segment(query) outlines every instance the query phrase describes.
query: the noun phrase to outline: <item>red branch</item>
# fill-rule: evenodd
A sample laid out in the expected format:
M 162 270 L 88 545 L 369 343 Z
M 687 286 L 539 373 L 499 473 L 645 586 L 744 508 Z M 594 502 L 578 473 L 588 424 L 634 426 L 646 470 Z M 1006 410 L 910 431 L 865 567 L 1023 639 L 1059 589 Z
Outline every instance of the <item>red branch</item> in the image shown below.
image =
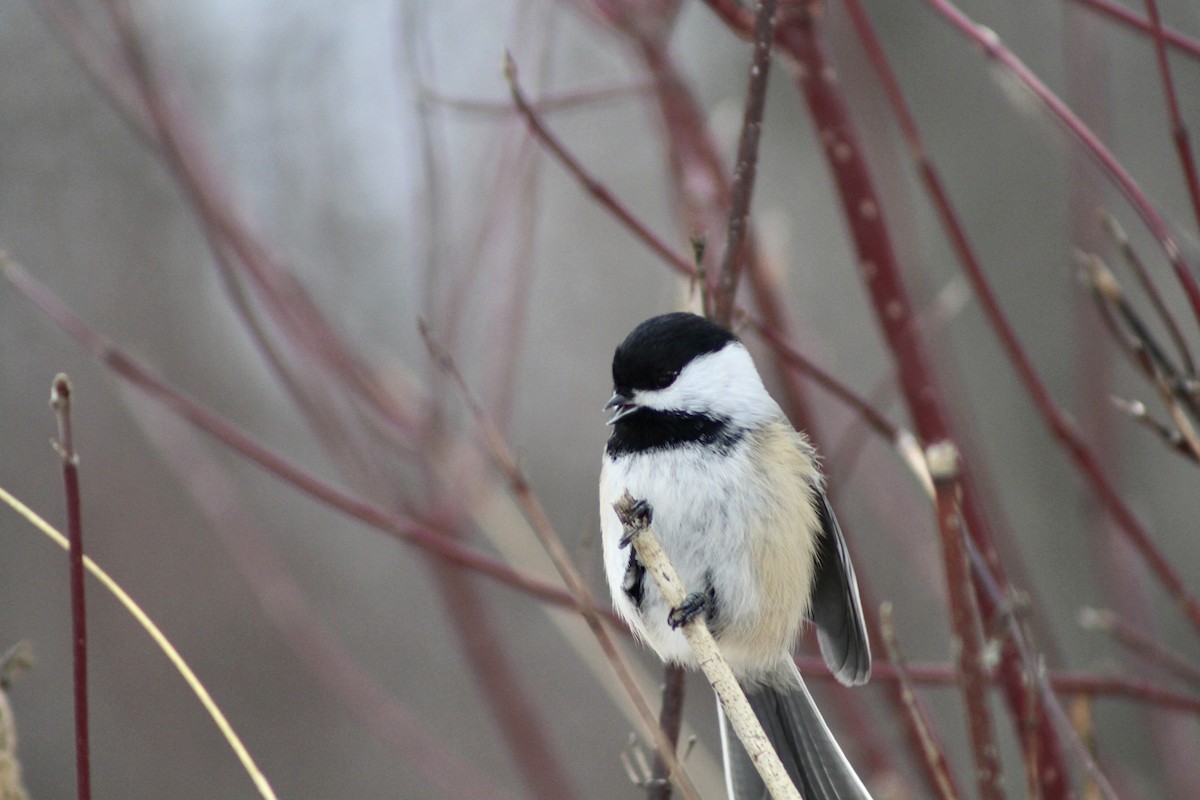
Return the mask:
M 1071 0 L 1075 3 L 1117 21 L 1126 26 L 1145 33 L 1153 33 L 1154 27 L 1151 22 L 1125 7 L 1110 0 Z M 1193 58 L 1200 59 L 1200 42 L 1171 29 L 1163 29 L 1163 37 L 1166 43 Z
M 950 441 L 941 441 L 927 447 L 927 458 L 935 486 L 937 515 L 945 569 L 951 624 L 955 639 L 952 649 L 956 654 L 962 695 L 969 723 L 968 728 L 974 756 L 980 796 L 983 800 L 1002 800 L 1004 793 L 1000 782 L 1002 777 L 987 698 L 982 633 L 959 510 L 958 451 Z
M 1178 98 L 1168 58 L 1165 29 L 1161 20 L 1156 0 L 1145 0 L 1145 4 L 1155 47 L 1156 60 L 1162 83 L 1172 130 L 1172 135 L 1179 157 L 1188 191 L 1199 228 L 1200 228 L 1200 182 L 1190 144 L 1188 131 L 1179 108 Z
M 742 252 L 749 222 L 749 212 L 756 177 L 758 154 L 770 67 L 777 0 L 760 0 L 753 33 L 754 48 L 744 115 L 732 187 L 727 232 L 722 259 L 718 270 L 713 313 L 714 320 L 728 328 L 731 323 L 737 285 L 744 262 Z
M 931 358 L 921 339 L 919 331 L 869 171 L 833 68 L 828 64 L 815 31 L 815 20 L 805 13 L 789 17 L 777 30 L 776 47 L 793 59 L 796 78 L 819 132 L 820 140 L 841 199 L 844 215 L 859 261 L 859 269 L 897 367 L 899 382 L 920 440 L 926 443 L 956 440 Z M 1036 735 L 1041 752 L 1044 794 L 1050 800 L 1069 796 L 1066 767 L 1050 722 L 1029 688 L 1021 662 L 1009 641 L 1000 650 L 1006 696 L 1013 719 L 1022 721 L 1017 727 L 1028 737 Z M 1010 586 L 990 536 L 990 528 L 967 464 L 963 464 L 961 508 L 968 532 L 1005 589 Z M 747 19 L 738 6 L 723 0 L 708 0 L 710 4 L 734 30 L 745 36 Z M 1003 612 L 986 595 L 977 595 L 984 618 L 990 621 Z M 1032 709 L 1034 720 L 1026 719 Z
M 50 404 L 56 415 L 59 434 L 54 444 L 61 458 L 68 519 L 70 605 L 71 609 L 77 799 L 91 800 L 89 724 L 87 637 L 84 557 L 81 500 L 78 473 L 78 458 L 74 449 L 71 416 L 71 384 L 66 374 L 59 374 L 53 379 Z

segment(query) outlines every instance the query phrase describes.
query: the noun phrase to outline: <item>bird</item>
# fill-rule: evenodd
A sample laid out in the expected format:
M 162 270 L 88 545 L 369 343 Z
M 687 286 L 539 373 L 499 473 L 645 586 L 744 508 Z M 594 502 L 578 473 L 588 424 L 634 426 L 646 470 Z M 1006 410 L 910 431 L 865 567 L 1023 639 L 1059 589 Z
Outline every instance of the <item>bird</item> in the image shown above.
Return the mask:
M 865 683 L 870 675 L 871 655 L 856 578 L 843 535 L 829 502 L 817 453 L 804 434 L 794 429 L 763 383 L 748 349 L 730 330 L 694 313 L 674 312 L 655 316 L 637 325 L 616 349 L 612 363 L 611 431 L 602 461 L 599 491 L 604 572 L 616 612 L 663 661 L 693 668 L 696 660 L 679 627 L 701 613 L 795 785 L 806 800 L 871 800 L 868 792 L 825 723 L 790 653 L 806 620 L 814 622 L 822 656 L 836 679 L 846 686 Z M 627 492 L 652 514 L 652 528 L 690 593 L 678 608 L 670 608 L 626 538 L 613 504 Z M 755 767 L 718 707 L 727 791 L 731 800 L 767 798 L 766 790 Z

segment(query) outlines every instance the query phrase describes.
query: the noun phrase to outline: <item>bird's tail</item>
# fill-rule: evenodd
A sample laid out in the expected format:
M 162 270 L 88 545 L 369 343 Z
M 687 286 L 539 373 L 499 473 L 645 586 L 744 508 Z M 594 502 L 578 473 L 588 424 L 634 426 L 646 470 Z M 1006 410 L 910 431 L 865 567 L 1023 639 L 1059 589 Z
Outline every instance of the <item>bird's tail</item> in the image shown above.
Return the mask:
M 770 685 L 744 684 L 743 689 L 763 728 L 804 800 L 872 800 L 870 795 L 846 758 L 820 714 L 797 669 L 789 660 L 790 670 Z M 722 713 L 721 728 L 727 787 L 730 800 L 763 800 L 769 797 L 753 763 Z

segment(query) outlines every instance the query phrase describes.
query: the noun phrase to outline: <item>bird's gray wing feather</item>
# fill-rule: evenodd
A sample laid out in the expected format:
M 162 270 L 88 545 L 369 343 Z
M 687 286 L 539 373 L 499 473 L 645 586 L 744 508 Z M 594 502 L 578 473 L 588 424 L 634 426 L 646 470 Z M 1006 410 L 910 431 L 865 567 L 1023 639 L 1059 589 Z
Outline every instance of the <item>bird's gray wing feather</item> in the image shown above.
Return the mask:
M 805 800 L 872 800 L 870 795 L 849 763 L 826 725 L 793 664 L 787 686 L 744 686 L 748 699 L 785 768 Z M 721 732 L 729 800 L 771 800 L 752 761 L 724 717 L 721 713 Z
M 825 661 L 837 679 L 845 685 L 863 684 L 869 679 L 871 662 L 870 649 L 855 574 L 842 532 L 823 490 L 816 486 L 814 501 L 821 523 L 811 605 L 811 613 L 817 628 L 819 645 Z

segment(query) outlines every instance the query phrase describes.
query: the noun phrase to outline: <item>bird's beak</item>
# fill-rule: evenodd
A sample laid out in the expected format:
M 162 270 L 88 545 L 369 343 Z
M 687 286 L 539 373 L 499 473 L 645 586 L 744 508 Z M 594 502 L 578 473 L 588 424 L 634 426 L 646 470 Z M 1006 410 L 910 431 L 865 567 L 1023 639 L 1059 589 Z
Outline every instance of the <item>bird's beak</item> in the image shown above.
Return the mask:
M 616 409 L 616 411 L 606 424 L 612 425 L 622 418 L 635 411 L 638 407 L 631 396 L 616 391 L 603 408 L 606 410 L 611 409 Z

